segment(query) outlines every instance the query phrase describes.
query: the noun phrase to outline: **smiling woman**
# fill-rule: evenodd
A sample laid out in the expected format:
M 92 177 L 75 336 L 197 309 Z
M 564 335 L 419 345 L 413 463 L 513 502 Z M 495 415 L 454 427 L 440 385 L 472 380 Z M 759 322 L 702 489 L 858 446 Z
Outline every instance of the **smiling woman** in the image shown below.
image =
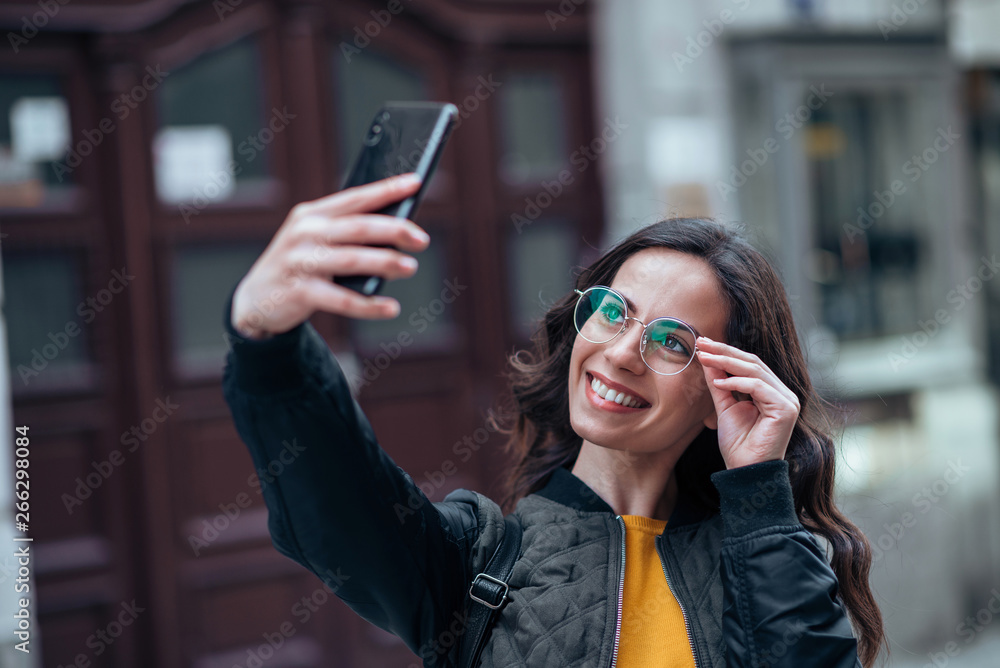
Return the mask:
M 405 278 L 416 270 L 404 253 L 423 249 L 429 241 L 411 222 L 363 213 L 410 194 L 418 183 L 398 177 L 299 205 L 230 297 L 224 322 L 232 345 L 223 386 L 239 432 L 260 468 L 287 434 L 294 433 L 303 453 L 263 490 L 275 547 L 322 578 L 332 571 L 345 576 L 326 585 L 363 618 L 397 635 L 429 666 L 816 666 L 871 667 L 884 641 L 881 617 L 866 580 L 873 556 L 864 535 L 833 506 L 834 443 L 821 427 L 820 407 L 809 381 L 784 289 L 772 268 L 749 243 L 721 224 L 701 219 L 669 219 L 637 231 L 580 273 L 572 290 L 550 308 L 534 337 L 534 354 L 511 356 L 509 379 L 515 408 L 489 424 L 506 432 L 514 459 L 504 509 L 481 493 L 459 488 L 435 504 L 380 447 L 336 360 L 306 318 L 318 308 L 350 317 L 389 318 L 400 311 L 394 300 L 353 294 L 328 279 L 346 268 Z M 488 599 L 470 596 L 470 586 L 519 523 L 524 535 L 502 592 L 488 638 L 475 655 L 475 621 Z M 282 280 L 297 259 L 322 244 L 327 262 L 289 287 Z M 264 312 L 254 306 L 276 290 L 286 290 L 280 304 Z M 823 536 L 833 549 L 833 567 L 813 533 Z M 402 251 L 363 246 L 392 243 Z
M 701 219 L 669 219 L 635 232 L 579 275 L 575 293 L 552 306 L 536 334 L 534 356 L 512 355 L 510 379 L 518 418 L 508 431 L 516 463 L 509 475 L 505 507 L 517 508 L 521 499 L 546 490 L 553 473 L 567 469 L 629 525 L 630 517 L 664 521 L 659 548 L 665 577 L 673 561 L 671 532 L 700 527 L 702 535 L 721 518 L 723 549 L 701 542 L 708 569 L 676 568 L 678 602 L 700 590 L 721 598 L 726 614 L 704 609 L 704 598 L 683 615 L 694 657 L 750 651 L 772 637 L 788 654 L 770 665 L 854 665 L 854 651 L 828 637 L 829 645 L 810 638 L 818 630 L 801 614 L 823 599 L 821 626 L 830 631 L 843 605 L 857 628 L 859 661 L 872 666 L 883 642 L 882 620 L 866 579 L 873 557 L 866 537 L 833 506 L 834 447 L 806 370 L 784 288 L 770 265 L 746 240 L 721 224 Z M 698 333 L 691 362 L 670 376 L 649 364 L 649 326 L 663 318 L 686 323 Z M 829 591 L 807 593 L 800 582 L 772 582 L 786 558 L 827 572 Z M 604 304 L 581 319 L 580 304 L 596 285 L 608 286 L 621 297 L 610 312 Z M 763 546 L 757 532 L 773 540 L 786 531 L 778 562 L 754 553 Z M 624 578 L 624 605 L 648 606 L 648 598 Z M 821 534 L 833 547 L 832 574 L 809 532 Z M 614 333 L 596 338 L 588 333 L 592 318 L 611 319 Z M 805 625 L 797 652 L 780 639 L 792 624 Z M 755 601 L 749 591 L 785 591 L 790 597 Z M 639 654 L 657 655 L 656 643 L 632 641 Z M 773 629 L 759 622 L 769 614 L 783 621 Z M 690 522 L 693 507 L 711 518 Z M 746 630 L 749 609 L 755 611 L 753 630 Z M 627 665 L 647 665 L 638 657 Z M 683 336 L 672 344 L 682 349 Z

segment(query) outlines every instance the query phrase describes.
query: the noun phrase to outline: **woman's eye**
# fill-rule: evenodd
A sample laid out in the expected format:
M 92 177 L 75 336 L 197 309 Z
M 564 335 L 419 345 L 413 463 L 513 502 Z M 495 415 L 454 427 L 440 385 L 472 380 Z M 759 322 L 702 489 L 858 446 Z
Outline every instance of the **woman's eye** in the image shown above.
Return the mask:
M 671 336 L 665 338 L 661 341 L 657 341 L 660 347 L 664 348 L 671 352 L 676 352 L 686 354 L 688 353 L 687 348 L 680 339 Z
M 606 305 L 601 309 L 601 313 L 608 321 L 615 321 L 619 319 L 621 315 L 621 311 L 616 307 L 612 305 Z

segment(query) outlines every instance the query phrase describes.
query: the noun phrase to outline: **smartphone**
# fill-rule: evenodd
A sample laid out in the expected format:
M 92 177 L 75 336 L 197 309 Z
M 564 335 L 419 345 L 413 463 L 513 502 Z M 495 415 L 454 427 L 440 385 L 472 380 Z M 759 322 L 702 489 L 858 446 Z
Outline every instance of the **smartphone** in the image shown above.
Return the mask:
M 445 144 L 457 120 L 458 110 L 454 104 L 434 102 L 387 102 L 375 115 L 364 136 L 360 152 L 341 189 L 362 185 L 407 172 L 416 172 L 422 180 L 419 190 L 413 195 L 376 212 L 381 214 L 412 219 L 439 161 Z M 381 276 L 335 276 L 334 282 L 367 295 L 378 294 L 384 281 Z

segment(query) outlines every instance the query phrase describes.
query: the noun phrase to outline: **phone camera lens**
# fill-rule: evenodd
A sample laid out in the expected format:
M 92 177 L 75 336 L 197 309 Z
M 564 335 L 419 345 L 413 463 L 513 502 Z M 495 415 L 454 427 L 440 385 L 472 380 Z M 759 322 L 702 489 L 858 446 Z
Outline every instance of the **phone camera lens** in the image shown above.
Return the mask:
M 376 124 L 371 127 L 369 134 L 365 138 L 364 143 L 369 146 L 373 146 L 379 143 L 383 135 L 382 128 L 380 125 Z

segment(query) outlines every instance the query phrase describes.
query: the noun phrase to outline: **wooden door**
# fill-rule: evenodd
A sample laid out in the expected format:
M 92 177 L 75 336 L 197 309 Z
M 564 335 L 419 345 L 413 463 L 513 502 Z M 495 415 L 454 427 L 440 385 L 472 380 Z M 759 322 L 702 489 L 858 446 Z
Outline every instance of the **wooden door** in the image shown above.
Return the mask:
M 358 383 L 359 399 L 383 446 L 436 501 L 458 486 L 495 494 L 503 462 L 500 439 L 483 420 L 502 390 L 503 355 L 527 343 L 533 316 L 570 285 L 570 267 L 582 263 L 602 230 L 597 159 L 577 159 L 603 130 L 592 114 L 585 12 L 551 30 L 543 14 L 557 3 L 491 9 L 492 23 L 466 3 L 429 2 L 433 12 L 410 10 L 385 18 L 383 2 L 245 2 L 188 4 L 173 11 L 136 14 L 134 31 L 113 29 L 128 14 L 103 12 L 106 27 L 40 35 L 26 55 L 0 55 L 0 106 L 18 104 L 54 123 L 65 106 L 70 147 L 85 156 L 46 156 L 42 146 L 21 181 L 0 187 L 5 298 L 15 422 L 31 426 L 37 609 L 44 665 L 226 667 L 262 661 L 269 666 L 408 666 L 420 663 L 398 640 L 360 620 L 306 571 L 273 550 L 249 455 L 238 438 L 219 388 L 226 347 L 221 328 L 223 299 L 271 238 L 293 204 L 336 190 L 374 105 L 386 98 L 452 100 L 462 116 L 417 220 L 433 237 L 417 277 L 388 286 L 404 305 L 400 319 L 356 324 L 319 313 L 311 320 Z M 79 329 L 36 376 L 19 374 L 36 351 L 58 343 L 70 322 Z M 12 129 L 0 123 L 0 148 L 13 146 Z M 59 16 L 74 18 L 71 4 Z

